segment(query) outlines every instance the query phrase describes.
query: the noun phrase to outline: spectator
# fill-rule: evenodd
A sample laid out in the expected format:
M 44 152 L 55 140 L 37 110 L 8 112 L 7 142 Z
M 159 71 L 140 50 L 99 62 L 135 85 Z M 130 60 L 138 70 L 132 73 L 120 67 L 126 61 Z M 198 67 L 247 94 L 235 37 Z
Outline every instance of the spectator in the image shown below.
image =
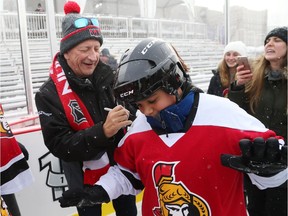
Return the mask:
M 207 93 L 219 96 L 226 96 L 229 86 L 233 81 L 234 83 L 235 78 L 237 63 L 237 57 L 240 56 L 246 56 L 246 47 L 244 43 L 240 41 L 235 41 L 227 44 L 224 50 L 224 54 L 223 58 L 220 62 L 217 69 L 216 70 L 212 70 L 213 75 L 210 81 Z
M 115 59 L 115 57 L 111 55 L 109 50 L 108 48 L 104 48 L 104 50 L 103 48 L 100 54 L 100 57 L 101 61 L 108 65 L 112 68 L 112 70 L 116 71 L 118 66 L 117 59 Z
M 20 191 L 24 188 L 31 184 L 34 180 L 32 173 L 26 160 L 29 158 L 29 154 L 25 147 L 21 144 L 17 142 L 7 122 L 4 117 L 4 111 L 0 103 L 0 135 L 1 163 L 1 185 L 0 187 L 1 195 L 4 201 L 8 208 L 9 213 L 14 216 L 20 216 L 21 214 L 15 195 L 16 192 Z
M 37 8 L 36 7 L 35 12 L 45 12 L 45 11 L 42 6 L 41 3 L 38 3 Z
M 148 216 L 157 215 L 185 215 L 242 216 L 247 215 L 243 192 L 243 175 L 238 171 L 262 174 L 269 174 L 273 186 L 280 184 L 286 180 L 287 164 L 275 157 L 273 152 L 266 145 L 275 148 L 275 154 L 280 154 L 278 139 L 276 139 L 273 131 L 266 129 L 262 123 L 229 100 L 191 90 L 192 86 L 174 51 L 170 45 L 164 41 L 151 38 L 142 41 L 132 50 L 125 53 L 120 62 L 114 89 L 115 97 L 122 102 L 136 106 L 140 111 L 124 138 L 120 142 L 115 152 L 115 158 L 117 165 L 110 168 L 108 172 L 92 187 L 81 193 L 70 190 L 64 192 L 60 202 L 63 207 L 73 205 L 92 205 L 98 202 L 106 202 L 123 194 L 136 194 L 145 187 L 142 205 L 142 215 Z M 258 143 L 261 150 L 267 151 L 267 155 L 257 158 L 254 154 L 246 155 Z M 259 185 L 265 186 L 267 182 L 261 180 L 258 175 L 253 174 L 251 178 L 258 181 Z M 249 138 L 240 141 L 244 157 L 238 156 L 241 152 L 238 143 L 242 138 Z M 287 148 L 283 148 L 283 153 L 284 159 Z M 264 138 L 255 138 L 260 135 Z M 259 166 L 254 166 L 255 162 Z M 279 180 L 274 181 L 275 177 Z M 271 162 L 275 159 L 275 163 Z
M 235 102 L 249 113 L 258 119 L 267 127 L 273 130 L 278 134 L 284 137 L 287 146 L 287 27 L 280 27 L 274 29 L 268 33 L 264 41 L 264 54 L 254 61 L 251 68 L 252 71 L 243 70 L 243 66 L 237 67 L 237 79 L 231 86 L 229 93 L 229 99 Z M 248 210 L 250 216 L 273 216 L 271 215 L 283 216 L 287 216 L 287 181 L 278 187 L 276 188 L 258 189 L 246 176 L 245 181 L 245 187 L 248 198 Z
M 45 29 L 46 24 L 45 26 L 45 24 L 46 20 L 44 16 L 39 15 L 39 16 L 36 17 L 32 20 L 31 21 L 32 23 L 33 21 L 33 26 L 36 25 L 36 29 L 38 30 L 43 29 Z M 37 8 L 35 10 L 36 13 L 44 13 L 45 11 L 42 7 L 41 3 L 38 3 Z M 34 23 L 35 22 L 36 20 L 36 23 Z
M 55 55 L 50 71 L 50 78 L 40 89 L 36 94 L 35 99 L 39 114 L 45 144 L 51 153 L 62 160 L 64 172 L 66 178 L 70 189 L 77 188 L 82 188 L 86 185 L 90 185 L 108 170 L 109 166 L 114 164 L 113 153 L 118 142 L 124 134 L 124 127 L 132 123 L 128 118 L 130 112 L 120 105 L 116 106 L 115 100 L 112 94 L 112 86 L 114 78 L 114 74 L 111 68 L 99 61 L 100 49 L 103 43 L 103 39 L 97 19 L 92 17 L 85 17 L 79 14 L 80 8 L 78 4 L 72 1 L 68 1 L 64 6 L 65 16 L 62 23 L 62 31 L 64 35 L 60 43 L 60 52 Z M 122 196 L 112 201 L 117 215 L 130 216 L 135 216 L 137 212 L 135 200 L 135 196 Z M 101 204 L 91 207 L 77 209 L 80 216 L 101 216 Z M 109 107 L 114 108 L 109 113 L 103 109 Z

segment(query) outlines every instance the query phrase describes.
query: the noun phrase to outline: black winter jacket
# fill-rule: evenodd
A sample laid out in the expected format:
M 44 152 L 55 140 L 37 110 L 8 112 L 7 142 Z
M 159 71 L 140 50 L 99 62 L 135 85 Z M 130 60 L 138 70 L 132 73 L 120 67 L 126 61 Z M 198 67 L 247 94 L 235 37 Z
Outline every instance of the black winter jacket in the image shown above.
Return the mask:
M 44 83 L 36 94 L 35 99 L 39 115 L 45 144 L 52 154 L 57 157 L 66 161 L 84 161 L 92 159 L 99 154 L 101 154 L 105 151 L 107 151 L 111 164 L 113 164 L 113 151 L 124 134 L 122 130 L 117 133 L 114 137 L 109 139 L 104 135 L 103 128 L 103 124 L 108 113 L 104 111 L 104 107 L 112 108 L 116 105 L 113 96 L 112 87 L 114 80 L 114 75 L 110 67 L 99 61 L 99 62 L 91 78 L 81 79 L 75 76 L 69 67 L 63 57 L 59 56 L 58 57 L 59 62 L 64 70 L 71 89 L 77 94 L 85 105 L 93 120 L 95 125 L 84 130 L 74 131 L 71 127 L 66 117 L 62 104 L 60 100 L 54 83 L 50 77 L 45 83 Z
M 209 94 L 215 95 L 218 96 L 223 96 L 223 90 L 224 92 L 225 88 L 223 88 L 220 77 L 219 71 L 217 70 L 212 70 L 213 75 L 210 80 L 209 86 L 207 92 Z
M 287 143 L 287 79 L 285 78 L 278 80 L 268 80 L 268 74 L 265 78 L 264 84 L 262 92 L 260 96 L 259 103 L 256 109 L 255 108 L 255 113 L 252 113 L 247 102 L 248 101 L 244 91 L 244 86 L 235 86 L 232 83 L 229 91 L 228 98 L 239 105 L 242 108 L 262 122 L 266 127 L 276 132 L 276 134 L 284 137 L 286 145 Z

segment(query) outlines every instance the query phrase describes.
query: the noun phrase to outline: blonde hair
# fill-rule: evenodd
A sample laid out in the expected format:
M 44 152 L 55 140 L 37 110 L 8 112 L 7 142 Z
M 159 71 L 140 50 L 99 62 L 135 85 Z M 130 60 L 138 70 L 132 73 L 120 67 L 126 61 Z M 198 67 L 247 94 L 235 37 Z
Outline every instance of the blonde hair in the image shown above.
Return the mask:
M 218 66 L 219 76 L 220 74 L 221 85 L 222 83 L 223 88 L 228 88 L 230 84 L 230 79 L 231 74 L 230 74 L 228 65 L 226 63 L 224 57 L 220 62 Z

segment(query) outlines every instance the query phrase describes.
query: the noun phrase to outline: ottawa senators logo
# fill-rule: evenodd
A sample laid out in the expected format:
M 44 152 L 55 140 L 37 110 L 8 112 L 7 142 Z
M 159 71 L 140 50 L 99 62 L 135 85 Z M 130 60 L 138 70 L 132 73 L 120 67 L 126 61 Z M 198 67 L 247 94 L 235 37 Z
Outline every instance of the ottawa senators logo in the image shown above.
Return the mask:
M 182 182 L 176 182 L 174 175 L 174 168 L 178 162 L 172 163 L 159 162 L 154 165 L 153 170 L 153 176 L 155 187 L 157 188 L 160 207 L 154 207 L 153 212 L 155 216 L 211 216 L 210 208 L 206 202 L 203 198 L 197 195 L 190 192 L 185 186 Z
M 13 135 L 8 123 L 4 117 L 4 111 L 1 104 L 0 105 L 0 128 L 1 138 L 2 136 L 4 137 L 8 136 L 9 137 L 13 136 Z

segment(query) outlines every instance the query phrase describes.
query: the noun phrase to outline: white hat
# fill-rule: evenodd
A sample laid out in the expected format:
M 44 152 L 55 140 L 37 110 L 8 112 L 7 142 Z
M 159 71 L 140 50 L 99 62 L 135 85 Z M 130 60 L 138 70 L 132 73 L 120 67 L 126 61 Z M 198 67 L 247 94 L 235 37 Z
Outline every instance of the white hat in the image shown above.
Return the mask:
M 242 56 L 246 56 L 246 45 L 241 41 L 233 41 L 235 42 L 231 42 L 226 45 L 224 49 L 224 54 L 223 52 L 224 56 L 227 52 L 233 51 L 238 53 Z

